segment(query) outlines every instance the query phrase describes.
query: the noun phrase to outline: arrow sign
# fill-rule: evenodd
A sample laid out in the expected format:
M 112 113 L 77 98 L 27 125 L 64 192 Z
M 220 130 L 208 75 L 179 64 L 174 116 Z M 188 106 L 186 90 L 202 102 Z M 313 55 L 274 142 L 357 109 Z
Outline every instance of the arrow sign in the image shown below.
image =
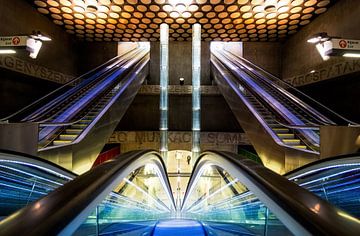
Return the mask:
M 27 43 L 28 36 L 7 36 L 3 37 L 0 37 L 0 47 L 11 47 L 26 46 L 26 41 Z

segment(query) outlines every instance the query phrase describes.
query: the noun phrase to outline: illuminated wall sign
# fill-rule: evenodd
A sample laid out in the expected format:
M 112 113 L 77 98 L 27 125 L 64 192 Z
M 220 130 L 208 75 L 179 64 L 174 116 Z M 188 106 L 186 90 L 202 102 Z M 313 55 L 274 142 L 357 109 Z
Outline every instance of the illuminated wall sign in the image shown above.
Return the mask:
M 0 37 L 0 47 L 25 47 L 27 43 L 28 36 L 8 36 L 4 37 Z
M 350 53 L 359 54 L 359 58 L 360 56 L 360 40 L 357 40 L 341 39 L 334 38 L 322 44 L 324 45 L 325 54 L 328 56 L 343 56 L 348 53 Z

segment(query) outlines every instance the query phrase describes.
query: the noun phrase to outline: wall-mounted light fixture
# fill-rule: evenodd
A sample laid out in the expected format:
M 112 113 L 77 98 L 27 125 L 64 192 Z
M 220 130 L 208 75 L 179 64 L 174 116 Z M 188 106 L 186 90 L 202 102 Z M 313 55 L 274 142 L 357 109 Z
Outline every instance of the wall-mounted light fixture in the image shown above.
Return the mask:
M 309 43 L 315 44 L 316 48 L 324 61 L 328 60 L 331 56 L 335 56 L 352 57 L 359 58 L 360 56 L 360 40 L 344 39 L 337 37 L 332 37 L 327 35 L 327 33 L 323 32 L 312 36 L 312 37 L 307 40 L 308 44 Z
M 51 41 L 51 38 L 40 33 L 42 32 L 38 31 L 33 31 L 32 35 L 27 36 L 23 35 L 15 36 L 10 36 L 0 37 L 0 54 L 15 54 L 17 49 L 25 49 L 30 52 L 30 57 L 34 59 L 36 58 L 41 48 L 44 41 Z
M 178 79 L 180 80 L 179 81 L 180 85 L 184 85 L 184 78 L 182 77 Z

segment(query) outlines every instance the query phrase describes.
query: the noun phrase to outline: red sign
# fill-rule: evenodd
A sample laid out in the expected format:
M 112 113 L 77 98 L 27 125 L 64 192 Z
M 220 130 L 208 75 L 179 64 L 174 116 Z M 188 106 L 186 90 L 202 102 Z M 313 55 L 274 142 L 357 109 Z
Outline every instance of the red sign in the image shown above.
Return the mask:
M 339 46 L 342 48 L 346 48 L 347 47 L 347 43 L 346 40 L 340 40 L 339 42 Z
M 15 46 L 19 44 L 20 42 L 20 38 L 16 36 L 17 37 L 13 37 L 12 40 L 13 45 L 15 45 Z

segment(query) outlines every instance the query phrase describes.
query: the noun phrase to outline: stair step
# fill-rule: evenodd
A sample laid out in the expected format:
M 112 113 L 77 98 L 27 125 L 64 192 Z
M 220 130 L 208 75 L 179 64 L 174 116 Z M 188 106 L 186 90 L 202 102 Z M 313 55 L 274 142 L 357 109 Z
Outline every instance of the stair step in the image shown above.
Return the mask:
M 290 133 L 281 133 L 277 134 L 279 136 L 277 137 L 289 139 L 294 139 L 294 134 Z
M 276 133 L 288 133 L 289 131 L 289 129 L 287 128 L 273 128 L 272 130 Z
M 53 140 L 53 145 L 56 146 L 58 146 L 68 144 L 72 142 L 73 141 L 67 140 L 55 140 L 54 142 Z
M 66 129 L 65 133 L 66 132 L 68 134 L 79 134 L 84 130 L 80 129 Z
M 70 128 L 77 129 L 83 129 L 87 127 L 87 124 L 75 124 L 70 126 L 72 127 Z
M 75 139 L 77 139 L 75 138 L 79 135 L 75 134 L 61 134 L 60 136 L 60 140 L 71 140 L 71 141 Z
M 300 140 L 298 139 L 282 139 L 282 140 L 285 144 L 298 145 L 300 144 Z
M 87 124 L 91 123 L 92 120 L 90 119 L 85 119 L 81 120 L 77 123 L 83 124 Z

